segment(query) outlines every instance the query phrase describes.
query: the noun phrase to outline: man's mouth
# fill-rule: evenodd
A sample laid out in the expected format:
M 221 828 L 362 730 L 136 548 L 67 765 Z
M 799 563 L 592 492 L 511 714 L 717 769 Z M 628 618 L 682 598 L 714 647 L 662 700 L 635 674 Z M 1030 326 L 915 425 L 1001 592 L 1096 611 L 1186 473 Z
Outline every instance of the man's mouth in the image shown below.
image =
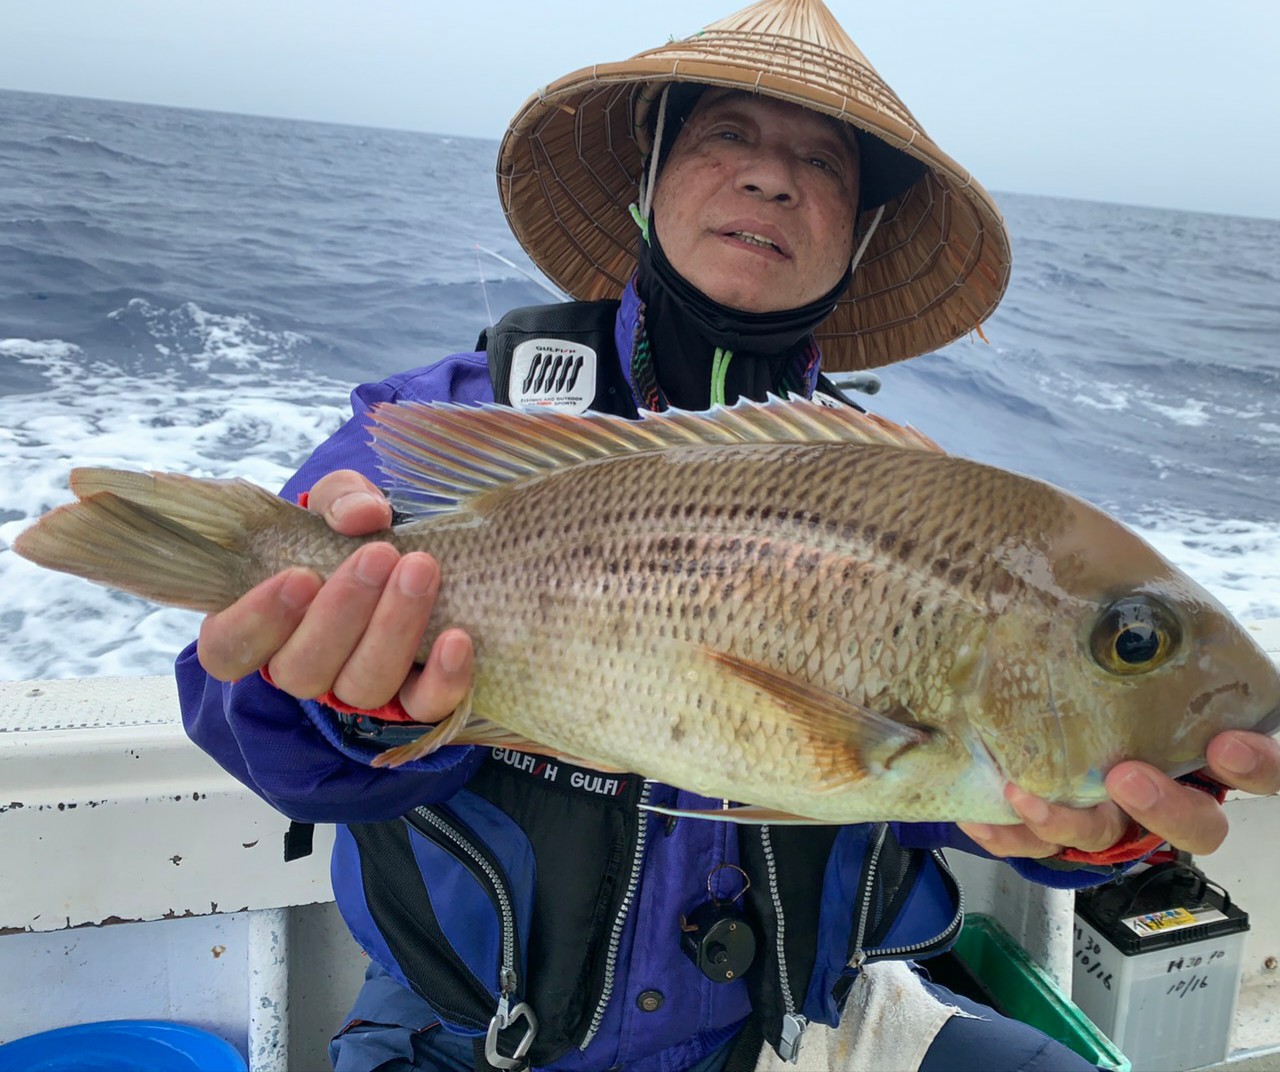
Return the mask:
M 741 241 L 777 252 L 782 254 L 782 251 L 777 244 L 764 236 L 747 231 L 728 231 L 728 235 Z

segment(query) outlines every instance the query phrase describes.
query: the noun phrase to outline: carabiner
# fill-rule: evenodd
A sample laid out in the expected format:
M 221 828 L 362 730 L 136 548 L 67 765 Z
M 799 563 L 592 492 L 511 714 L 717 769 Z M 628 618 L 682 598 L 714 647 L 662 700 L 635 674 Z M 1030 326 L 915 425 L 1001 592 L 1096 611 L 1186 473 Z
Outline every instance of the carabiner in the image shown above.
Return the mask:
M 520 1002 L 508 1010 L 506 995 L 501 998 L 496 1014 L 490 1021 L 485 1040 L 485 1057 L 494 1068 L 515 1070 L 525 1067 L 525 1058 L 537 1034 L 538 1022 L 533 1009 L 526 1002 Z M 526 1020 L 528 1025 L 525 1033 L 510 1057 L 503 1056 L 498 1052 L 499 1033 L 522 1019 Z

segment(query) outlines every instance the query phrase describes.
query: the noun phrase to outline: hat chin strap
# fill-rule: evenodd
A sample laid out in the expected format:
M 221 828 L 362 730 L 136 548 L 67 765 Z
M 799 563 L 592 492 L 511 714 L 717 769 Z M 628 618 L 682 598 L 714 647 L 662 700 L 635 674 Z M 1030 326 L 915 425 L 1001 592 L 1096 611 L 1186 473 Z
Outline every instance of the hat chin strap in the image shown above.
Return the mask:
M 871 239 L 884 215 L 885 205 L 878 206 L 867 231 L 858 246 L 852 258 L 850 272 L 855 271 L 867 248 Z
M 629 206 L 629 210 L 640 230 L 645 242 L 649 243 L 649 223 L 652 207 L 653 191 L 655 187 L 669 92 L 672 84 L 668 83 L 663 89 L 660 98 L 652 149 L 647 173 L 642 173 L 638 191 L 639 206 L 633 203 Z

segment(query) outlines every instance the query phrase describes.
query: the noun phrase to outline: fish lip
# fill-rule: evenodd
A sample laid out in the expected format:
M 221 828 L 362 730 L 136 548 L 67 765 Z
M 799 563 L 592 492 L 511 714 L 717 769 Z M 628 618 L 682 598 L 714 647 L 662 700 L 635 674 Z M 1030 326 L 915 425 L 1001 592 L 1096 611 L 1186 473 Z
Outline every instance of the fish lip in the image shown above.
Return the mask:
M 789 244 L 779 228 L 765 223 L 763 221 L 743 218 L 730 221 L 719 228 L 718 233 L 723 237 L 734 237 L 735 232 L 745 232 L 766 239 L 774 244 L 776 251 L 788 259 L 792 258 L 793 252 Z

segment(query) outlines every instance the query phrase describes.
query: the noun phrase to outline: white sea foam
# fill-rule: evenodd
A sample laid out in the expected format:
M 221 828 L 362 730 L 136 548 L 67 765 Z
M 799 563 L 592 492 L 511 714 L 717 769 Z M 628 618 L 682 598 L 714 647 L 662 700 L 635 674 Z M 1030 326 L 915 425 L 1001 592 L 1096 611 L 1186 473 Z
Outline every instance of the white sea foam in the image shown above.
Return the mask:
M 1130 404 L 1126 389 L 1114 384 L 1094 383 L 1092 394 L 1078 393 L 1071 396 L 1070 400 L 1073 404 L 1086 406 L 1100 410 L 1116 412 L 1128 409 Z
M 68 358 L 79 352 L 79 348 L 60 340 L 33 340 L 20 338 L 0 339 L 0 356 L 12 359 L 20 363 L 31 364 L 50 363 Z
M 38 393 L 6 397 L 7 423 L 0 431 L 0 467 L 8 477 L 0 486 L 0 631 L 0 679 L 169 673 L 174 655 L 195 633 L 200 616 L 151 604 L 71 577 L 44 571 L 19 558 L 9 546 L 18 533 L 43 512 L 72 498 L 65 485 L 69 469 L 81 465 L 170 470 L 211 477 L 243 476 L 271 489 L 278 488 L 300 462 L 348 416 L 348 385 L 307 375 L 295 352 L 307 341 L 304 336 L 263 331 L 252 318 L 217 316 L 189 304 L 169 311 L 130 303 L 164 341 L 170 361 L 154 373 L 130 375 L 62 340 L 0 339 L 0 357 L 39 368 L 48 385 Z
M 1181 513 L 1176 515 L 1140 519 L 1129 525 L 1162 554 L 1208 590 L 1240 620 L 1280 618 L 1280 528 L 1248 521 L 1212 519 L 1208 517 Z
M 1165 405 L 1148 398 L 1143 398 L 1142 403 L 1151 409 L 1174 422 L 1192 427 L 1196 427 L 1208 424 L 1211 415 L 1205 411 L 1209 403 L 1202 400 L 1187 400 L 1181 405 Z

